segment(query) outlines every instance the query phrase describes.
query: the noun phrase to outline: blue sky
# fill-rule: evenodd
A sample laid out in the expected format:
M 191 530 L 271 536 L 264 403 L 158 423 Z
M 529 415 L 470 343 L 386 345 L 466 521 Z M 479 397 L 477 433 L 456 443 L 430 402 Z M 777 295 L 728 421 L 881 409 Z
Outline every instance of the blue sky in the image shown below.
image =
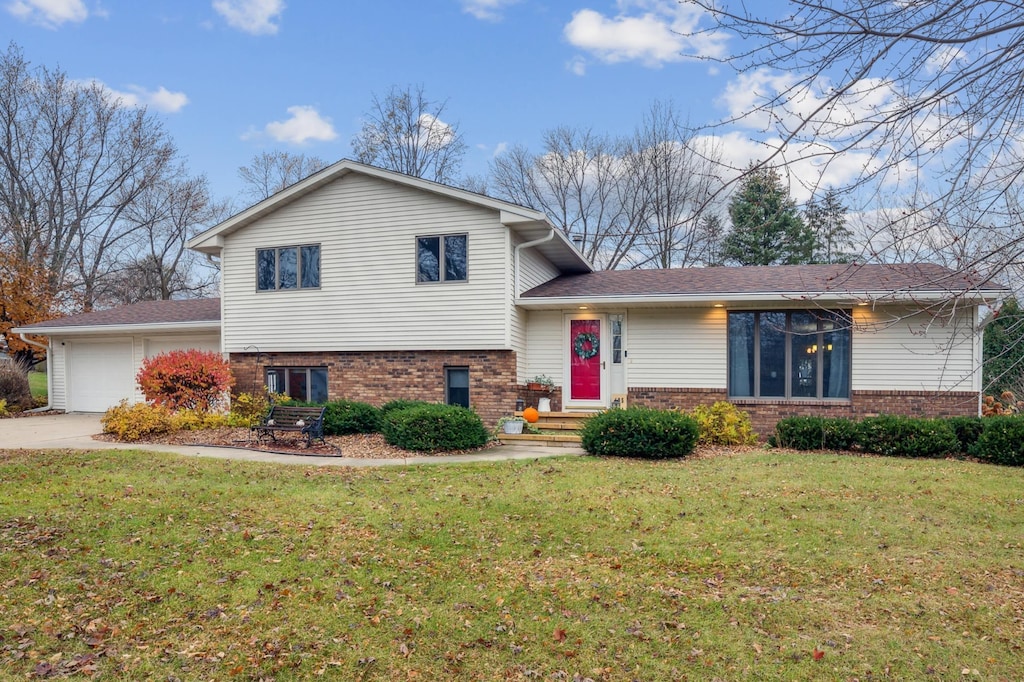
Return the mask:
M 676 32 L 703 20 L 693 9 L 670 0 L 437 0 L 423 1 L 195 0 L 0 0 L 0 37 L 18 44 L 33 65 L 58 66 L 76 80 L 98 80 L 129 103 L 145 104 L 162 119 L 194 173 L 206 173 L 216 197 L 236 199 L 241 187 L 235 171 L 261 151 L 278 149 L 315 155 L 329 161 L 352 156 L 351 143 L 375 92 L 383 95 L 390 86 L 423 85 L 429 97 L 448 100 L 446 120 L 458 122 L 469 147 L 462 172 L 483 176 L 494 153 L 517 142 L 537 151 L 544 130 L 560 125 L 575 125 L 614 135 L 630 133 L 654 99 L 673 100 L 694 124 L 717 120 L 746 103 L 754 86 L 740 81 L 729 68 L 684 58 L 682 54 L 721 54 L 729 45 L 724 38 L 691 45 Z M 754 129 L 735 129 L 727 139 L 727 154 L 742 159 L 756 154 L 748 141 Z

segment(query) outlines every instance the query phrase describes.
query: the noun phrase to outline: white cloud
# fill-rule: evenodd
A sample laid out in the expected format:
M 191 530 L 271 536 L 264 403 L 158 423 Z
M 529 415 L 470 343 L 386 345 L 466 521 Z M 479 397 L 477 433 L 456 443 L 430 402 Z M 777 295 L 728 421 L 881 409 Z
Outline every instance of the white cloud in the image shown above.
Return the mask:
M 176 113 L 185 107 L 189 101 L 188 97 L 182 92 L 173 92 L 161 86 L 154 90 L 147 90 L 141 86 L 133 85 L 127 86 L 126 90 L 117 90 L 96 79 L 86 82 L 101 88 L 113 98 L 120 101 L 121 106 L 130 107 L 144 107 L 165 113 Z
M 703 31 L 699 24 L 708 15 L 704 10 L 690 5 L 666 0 L 619 0 L 619 13 L 612 18 L 592 9 L 583 9 L 576 12 L 563 31 L 568 42 L 608 63 L 636 61 L 652 68 L 694 57 L 722 57 L 725 53 L 726 34 L 715 31 Z
M 463 11 L 473 16 L 478 19 L 488 21 L 499 21 L 503 18 L 502 11 L 505 8 L 518 2 L 520 0 L 461 0 Z
M 310 106 L 297 105 L 288 107 L 287 112 L 292 116 L 284 121 L 276 121 L 269 123 L 265 126 L 264 132 L 277 141 L 298 144 L 303 144 L 311 140 L 320 141 L 329 141 L 337 138 L 337 134 L 330 119 L 321 116 L 314 107 Z
M 88 17 L 89 13 L 82 0 L 14 0 L 5 6 L 7 11 L 18 19 L 42 25 L 48 28 L 54 29 L 67 22 L 81 23 Z
M 586 73 L 586 61 L 583 57 L 576 56 L 566 64 L 566 68 L 572 73 L 577 76 L 584 76 Z
M 505 152 L 509 147 L 508 143 L 503 141 L 498 143 L 495 148 L 492 154 L 493 158 L 499 156 Z
M 212 4 L 214 10 L 224 18 L 229 25 L 242 31 L 253 35 L 276 34 L 279 28 L 278 22 L 285 7 L 283 0 L 214 0 Z

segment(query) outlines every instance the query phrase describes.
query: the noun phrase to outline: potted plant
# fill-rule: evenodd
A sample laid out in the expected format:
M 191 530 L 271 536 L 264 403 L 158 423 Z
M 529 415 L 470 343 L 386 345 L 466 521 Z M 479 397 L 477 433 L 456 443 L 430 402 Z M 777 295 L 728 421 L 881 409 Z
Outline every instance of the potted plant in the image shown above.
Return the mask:
M 499 419 L 497 426 L 497 430 L 506 434 L 513 435 L 518 435 L 523 433 L 525 421 L 522 417 L 514 416 L 506 416 Z
M 543 374 L 539 374 L 527 380 L 527 390 L 551 392 L 555 388 L 555 383 L 553 379 Z

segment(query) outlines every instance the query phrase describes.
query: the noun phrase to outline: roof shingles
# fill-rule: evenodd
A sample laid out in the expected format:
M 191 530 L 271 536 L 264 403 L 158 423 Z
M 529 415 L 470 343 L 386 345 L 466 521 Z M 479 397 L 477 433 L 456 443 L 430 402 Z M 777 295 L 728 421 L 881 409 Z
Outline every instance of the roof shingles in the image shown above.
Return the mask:
M 834 294 L 876 292 L 907 293 L 933 291 L 960 293 L 982 289 L 1003 289 L 982 278 L 974 280 L 965 275 L 934 264 L 839 264 L 831 265 L 760 266 L 600 271 L 584 274 L 559 277 L 523 293 L 522 298 L 548 298 L 752 294 L 776 293 L 781 294 Z
M 205 322 L 218 322 L 221 317 L 219 298 L 147 301 L 106 310 L 79 314 L 24 326 L 21 330 L 29 331 L 35 328 L 56 329 L 84 327 L 146 325 Z

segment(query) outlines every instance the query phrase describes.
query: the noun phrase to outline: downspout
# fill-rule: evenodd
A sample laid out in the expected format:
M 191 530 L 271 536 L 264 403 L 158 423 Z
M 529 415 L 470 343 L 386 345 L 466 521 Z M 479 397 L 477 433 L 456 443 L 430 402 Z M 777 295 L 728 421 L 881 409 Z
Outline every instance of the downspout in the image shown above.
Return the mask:
M 549 234 L 544 237 L 531 241 L 522 243 L 516 246 L 514 250 L 514 299 L 518 299 L 520 292 L 520 251 L 526 248 L 530 248 L 552 240 L 555 236 L 555 228 L 551 228 Z
M 47 402 L 45 406 L 28 410 L 29 413 L 49 411 L 51 409 L 52 383 L 53 374 L 52 373 L 52 354 L 49 346 L 34 341 L 28 338 L 25 333 L 20 333 L 19 338 L 28 345 L 37 347 L 46 351 L 47 377 Z

